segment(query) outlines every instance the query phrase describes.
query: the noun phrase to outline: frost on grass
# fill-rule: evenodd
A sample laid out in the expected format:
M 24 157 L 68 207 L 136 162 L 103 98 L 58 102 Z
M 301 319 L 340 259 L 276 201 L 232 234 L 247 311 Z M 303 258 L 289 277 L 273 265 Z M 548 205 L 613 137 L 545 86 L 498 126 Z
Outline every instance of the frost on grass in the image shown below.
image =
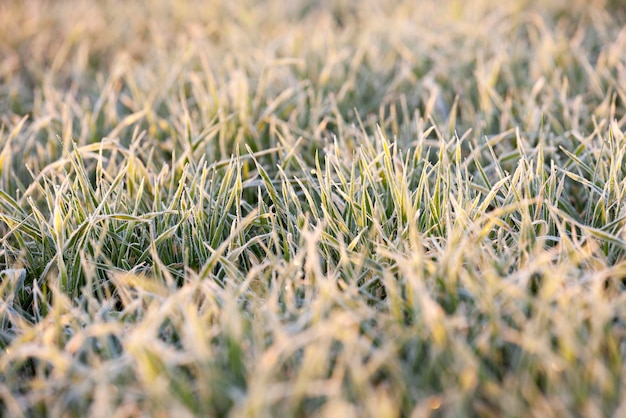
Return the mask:
M 375 416 L 621 416 L 626 408 L 622 377 L 626 372 L 626 90 L 626 14 L 620 2 L 435 1 L 288 2 L 176 2 L 122 3 L 107 0 L 78 2 L 3 2 L 0 12 L 0 409 L 9 416 Z

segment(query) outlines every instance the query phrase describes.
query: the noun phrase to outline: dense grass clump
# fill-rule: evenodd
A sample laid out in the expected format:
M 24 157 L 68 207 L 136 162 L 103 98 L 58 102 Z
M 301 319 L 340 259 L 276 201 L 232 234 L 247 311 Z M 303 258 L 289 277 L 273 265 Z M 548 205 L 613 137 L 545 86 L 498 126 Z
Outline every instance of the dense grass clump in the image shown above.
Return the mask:
M 33 0 L 0 2 L 0 416 L 234 416 L 238 417 L 619 416 L 626 414 L 626 34 L 626 9 L 621 1 L 325 1 L 68 1 Z

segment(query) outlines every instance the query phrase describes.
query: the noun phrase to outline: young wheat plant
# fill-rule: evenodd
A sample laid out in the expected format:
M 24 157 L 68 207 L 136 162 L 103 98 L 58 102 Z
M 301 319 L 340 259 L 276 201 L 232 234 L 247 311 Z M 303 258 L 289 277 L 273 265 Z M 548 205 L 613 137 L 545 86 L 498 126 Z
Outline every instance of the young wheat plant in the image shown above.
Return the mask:
M 0 2 L 0 416 L 20 417 L 230 416 L 235 417 L 589 417 L 626 416 L 626 10 L 620 1 L 457 0 L 267 1 L 241 0 L 120 2 L 116 0 L 54 1 L 32 0 Z

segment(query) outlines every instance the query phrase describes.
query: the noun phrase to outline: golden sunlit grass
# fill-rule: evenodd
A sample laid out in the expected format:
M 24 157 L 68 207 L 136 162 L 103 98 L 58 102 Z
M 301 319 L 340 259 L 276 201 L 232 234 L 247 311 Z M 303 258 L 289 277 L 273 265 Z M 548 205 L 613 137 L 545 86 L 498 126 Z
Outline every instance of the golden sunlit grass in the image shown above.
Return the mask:
M 626 9 L 621 1 L 378 1 L 152 1 L 148 2 L 36 0 L 0 2 L 0 407 L 2 416 L 234 416 L 239 417 L 620 416 L 626 413 L 623 377 L 626 373 Z

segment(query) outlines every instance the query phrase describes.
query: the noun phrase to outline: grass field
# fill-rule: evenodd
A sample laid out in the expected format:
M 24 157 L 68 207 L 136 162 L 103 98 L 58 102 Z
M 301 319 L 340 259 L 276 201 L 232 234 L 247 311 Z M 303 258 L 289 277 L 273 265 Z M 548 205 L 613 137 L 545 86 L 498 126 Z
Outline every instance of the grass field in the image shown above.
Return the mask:
M 211 416 L 254 417 L 624 417 L 626 413 L 626 8 L 624 1 L 368 0 L 228 1 L 8 0 L 0 3 L 0 416 L 66 417 Z

